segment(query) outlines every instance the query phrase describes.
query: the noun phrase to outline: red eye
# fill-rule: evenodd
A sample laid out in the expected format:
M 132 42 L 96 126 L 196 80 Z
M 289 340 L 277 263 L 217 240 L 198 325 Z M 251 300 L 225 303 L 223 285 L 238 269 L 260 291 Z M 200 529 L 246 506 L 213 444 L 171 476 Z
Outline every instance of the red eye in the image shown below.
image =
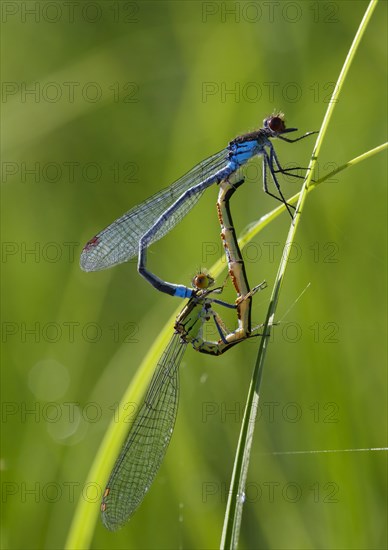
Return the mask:
M 273 116 L 275 117 L 271 117 L 268 121 L 268 126 L 270 130 L 276 133 L 284 132 L 285 128 L 284 120 L 278 116 Z

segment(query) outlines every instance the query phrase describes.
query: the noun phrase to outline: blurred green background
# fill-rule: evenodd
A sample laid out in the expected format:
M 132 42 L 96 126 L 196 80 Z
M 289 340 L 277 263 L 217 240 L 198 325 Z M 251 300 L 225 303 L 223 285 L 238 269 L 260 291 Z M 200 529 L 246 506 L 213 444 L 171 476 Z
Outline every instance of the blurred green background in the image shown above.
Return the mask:
M 84 243 L 126 210 L 172 182 L 198 162 L 224 147 L 234 136 L 261 126 L 263 117 L 278 109 L 285 111 L 287 123 L 303 132 L 319 128 L 333 87 L 368 2 L 105 2 L 2 2 L 3 42 L 2 269 L 2 544 L 2 548 L 63 548 L 79 497 L 94 499 L 99 508 L 98 491 L 83 484 L 117 404 L 140 362 L 178 302 L 155 291 L 137 275 L 135 261 L 100 273 L 82 273 L 77 262 Z M 252 548 L 386 548 L 386 452 L 273 455 L 278 452 L 381 447 L 386 445 L 386 157 L 381 154 L 336 176 L 309 196 L 293 260 L 288 269 L 277 316 L 283 323 L 276 328 L 265 371 L 242 522 L 240 548 Z M 181 368 L 181 401 L 175 433 L 158 477 L 139 511 L 124 529 L 112 535 L 98 521 L 91 548 L 218 548 L 238 434 L 257 347 L 254 339 L 215 359 L 187 350 Z M 378 4 L 340 97 L 319 162 L 319 175 L 386 141 L 386 2 Z M 210 189 L 186 219 L 148 253 L 151 267 L 164 279 L 187 285 L 198 267 L 210 267 L 221 255 L 215 205 L 216 189 Z M 274 280 L 289 220 L 285 214 L 252 242 L 244 255 L 251 284 Z M 276 205 L 261 190 L 260 162 L 252 165 L 248 181 L 235 196 L 232 205 L 237 233 Z M 283 164 L 307 165 L 313 144 L 313 137 L 294 145 L 274 143 Z M 270 288 L 254 299 L 254 323 L 262 322 Z M 288 179 L 282 183 L 286 196 L 298 191 L 300 183 Z

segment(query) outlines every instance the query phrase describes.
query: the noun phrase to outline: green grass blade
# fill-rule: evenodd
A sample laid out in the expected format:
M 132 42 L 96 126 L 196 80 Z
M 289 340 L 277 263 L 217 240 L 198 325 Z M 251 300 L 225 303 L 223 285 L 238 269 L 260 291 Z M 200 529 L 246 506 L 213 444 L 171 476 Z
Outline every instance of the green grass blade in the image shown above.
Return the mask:
M 259 394 L 266 354 L 269 343 L 269 336 L 273 323 L 292 244 L 294 240 L 308 193 L 309 186 L 321 146 L 348 72 L 369 21 L 377 4 L 377 0 L 372 0 L 368 6 L 349 51 L 339 76 L 330 102 L 321 126 L 309 166 L 306 179 L 299 195 L 295 215 L 289 230 L 271 297 L 264 325 L 263 333 L 249 390 L 234 465 L 224 522 L 221 543 L 221 549 L 237 548 L 240 530 L 244 499 L 246 480 L 259 401 Z

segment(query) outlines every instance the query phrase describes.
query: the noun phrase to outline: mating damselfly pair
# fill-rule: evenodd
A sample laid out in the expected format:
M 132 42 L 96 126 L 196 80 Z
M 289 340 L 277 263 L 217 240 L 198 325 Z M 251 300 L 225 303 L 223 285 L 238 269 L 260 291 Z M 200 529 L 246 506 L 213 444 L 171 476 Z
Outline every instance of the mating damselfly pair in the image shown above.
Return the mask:
M 281 113 L 265 118 L 263 128 L 236 138 L 223 150 L 208 158 L 170 186 L 129 211 L 89 241 L 83 249 L 80 262 L 84 271 L 96 271 L 127 261 L 138 253 L 138 272 L 157 289 L 168 294 L 189 299 L 174 325 L 174 335 L 159 361 L 144 400 L 135 418 L 108 482 L 101 505 L 102 519 L 106 527 L 112 530 L 120 528 L 133 514 L 143 499 L 159 468 L 170 440 L 176 418 L 178 398 L 178 366 L 188 343 L 202 353 L 220 355 L 238 343 L 255 335 L 251 328 L 251 306 L 253 293 L 264 287 L 264 282 L 250 290 L 230 213 L 229 199 L 245 179 L 237 180 L 239 169 L 251 159 L 257 156 L 263 157 L 263 183 L 264 191 L 283 203 L 292 216 L 291 206 L 287 204 L 278 181 L 278 173 L 301 177 L 291 172 L 300 168 L 283 169 L 270 139 L 276 137 L 290 143 L 298 141 L 314 133 L 309 132 L 294 140 L 283 136 L 298 129 L 286 127 Z M 221 292 L 222 288 L 212 289 L 213 279 L 202 272 L 193 279 L 193 288 L 165 282 L 146 268 L 146 253 L 149 246 L 170 231 L 189 211 L 207 188 L 214 184 L 219 186 L 217 207 L 221 228 L 221 235 L 228 262 L 229 274 L 237 293 L 236 304 L 229 304 L 213 297 Z M 237 309 L 238 329 L 230 332 L 212 306 L 219 305 Z M 220 338 L 217 342 L 209 342 L 203 338 L 204 325 L 209 321 L 214 321 Z M 268 187 L 268 171 L 278 194 L 273 194 Z

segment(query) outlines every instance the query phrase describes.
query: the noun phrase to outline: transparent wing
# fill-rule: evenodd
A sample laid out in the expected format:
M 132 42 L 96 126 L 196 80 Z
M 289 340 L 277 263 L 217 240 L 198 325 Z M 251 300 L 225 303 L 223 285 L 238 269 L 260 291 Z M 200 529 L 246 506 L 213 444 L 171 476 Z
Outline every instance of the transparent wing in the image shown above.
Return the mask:
M 104 525 L 111 530 L 117 530 L 130 518 L 142 501 L 150 486 L 162 462 L 172 435 L 176 417 L 178 404 L 179 387 L 178 368 L 187 344 L 181 342 L 179 334 L 174 334 L 167 347 L 161 356 L 142 405 L 136 417 L 109 479 L 101 505 L 101 514 Z
M 227 166 L 228 160 L 228 150 L 224 149 L 199 164 L 170 186 L 157 193 L 139 205 L 134 207 L 98 234 L 85 245 L 80 258 L 80 266 L 85 271 L 97 271 L 127 261 L 138 254 L 139 239 L 153 226 L 155 222 L 184 192 L 200 182 L 205 180 L 222 168 Z M 196 193 L 191 195 L 155 234 L 150 243 L 157 241 L 173 228 L 188 212 L 198 200 L 202 193 Z

